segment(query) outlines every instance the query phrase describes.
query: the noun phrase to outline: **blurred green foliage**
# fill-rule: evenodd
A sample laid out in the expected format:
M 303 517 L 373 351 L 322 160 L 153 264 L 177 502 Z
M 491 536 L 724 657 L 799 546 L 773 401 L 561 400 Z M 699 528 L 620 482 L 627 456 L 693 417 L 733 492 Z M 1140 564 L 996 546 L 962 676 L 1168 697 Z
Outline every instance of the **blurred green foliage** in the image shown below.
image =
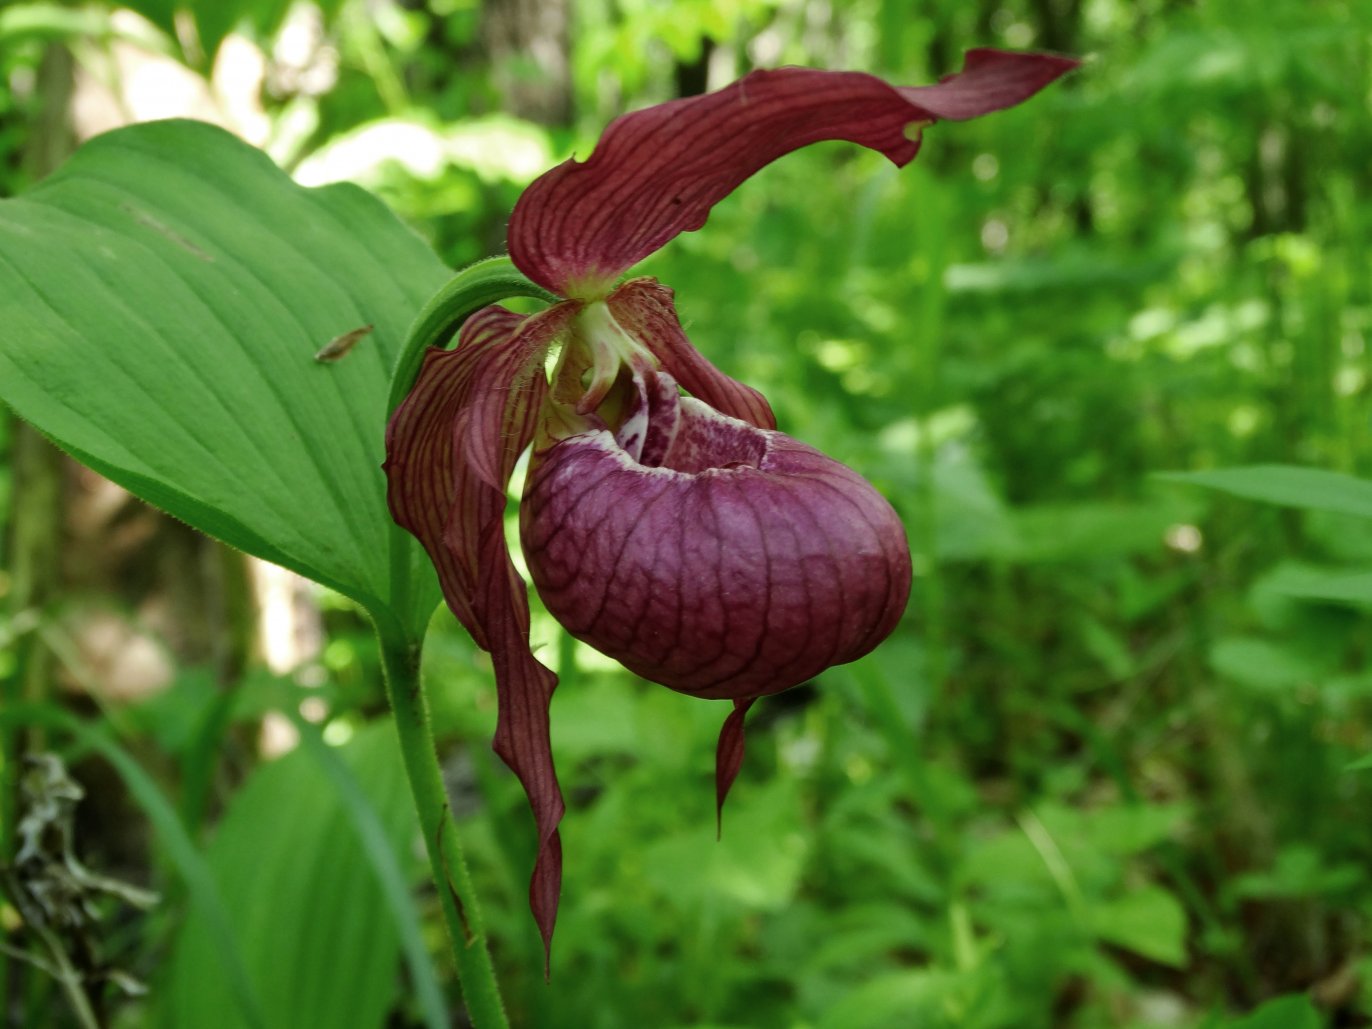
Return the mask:
M 561 156 L 587 153 L 607 120 L 623 110 L 720 84 L 760 63 L 860 68 L 914 84 L 954 69 L 967 46 L 1047 47 L 1088 56 L 1084 70 L 1023 107 L 970 124 L 931 127 L 920 160 L 901 172 L 844 144 L 819 145 L 768 168 L 642 268 L 675 288 L 682 316 L 700 349 L 771 398 L 783 429 L 862 470 L 905 516 L 916 558 L 915 595 L 898 633 L 872 656 L 757 708 L 747 763 L 715 844 L 710 783 L 720 711 L 633 680 L 535 611 L 534 637 L 564 680 L 553 705 L 554 743 L 569 802 L 564 903 L 547 987 L 525 899 L 534 842 L 523 793 L 486 748 L 496 716 L 490 667 L 445 613 L 437 616 L 427 656 L 428 687 L 511 1015 L 517 1025 L 596 1027 L 1311 1027 L 1372 1021 L 1372 775 L 1349 768 L 1372 751 L 1372 518 L 1258 490 L 1209 492 L 1155 474 L 1277 464 L 1372 476 L 1368 335 L 1372 327 L 1372 8 L 1358 0 L 710 0 L 532 5 L 523 45 L 500 45 L 490 24 L 520 6 L 470 0 L 326 3 L 313 59 L 281 58 L 284 3 L 194 4 L 177 20 L 167 0 L 138 5 L 154 29 L 135 29 L 104 5 L 10 4 L 0 24 L 0 195 L 32 183 L 45 125 L 38 81 L 54 44 L 90 68 L 123 37 L 152 38 L 169 58 L 203 73 L 234 24 L 273 56 L 260 94 L 269 152 L 308 183 L 343 174 L 375 190 L 455 265 L 497 251 L 518 190 Z M 384 955 L 395 974 L 347 980 L 401 1025 L 424 1017 L 416 991 L 401 990 L 396 920 L 343 886 L 371 867 L 331 780 L 304 755 L 217 772 L 222 744 L 282 702 L 280 690 L 246 683 L 227 702 L 186 668 L 176 689 L 134 709 L 94 711 L 178 801 L 239 924 L 238 946 L 276 1025 L 273 948 L 334 949 L 341 969 Z M 324 739 L 342 748 L 391 832 L 403 833 L 376 729 L 383 710 L 374 643 L 348 604 L 325 597 Z M 168 901 L 151 919 L 118 927 L 113 957 L 152 981 L 148 999 L 120 1001 L 121 1025 L 174 1024 L 190 957 L 214 965 L 197 912 L 153 837 L 147 863 Z M 55 988 L 10 962 L 11 1011 L 60 1011 Z M 0 678 L 11 675 L 19 611 L 0 620 Z M 283 844 L 292 803 L 312 811 L 299 844 Z M 426 897 L 426 941 L 441 956 L 441 927 Z M 423 875 L 413 846 L 397 853 L 415 884 Z M 273 789 L 288 761 L 314 770 Z M 322 61 L 335 71 L 311 85 L 303 70 Z M 0 463 L 0 515 L 7 513 L 8 467 Z

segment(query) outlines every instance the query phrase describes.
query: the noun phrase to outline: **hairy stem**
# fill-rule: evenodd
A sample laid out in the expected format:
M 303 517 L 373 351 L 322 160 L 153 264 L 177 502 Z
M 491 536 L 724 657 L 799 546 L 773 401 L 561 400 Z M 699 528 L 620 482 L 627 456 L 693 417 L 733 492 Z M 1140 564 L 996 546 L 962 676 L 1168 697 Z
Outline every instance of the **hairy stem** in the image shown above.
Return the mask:
M 475 1029 L 509 1026 L 489 952 L 483 923 L 443 783 L 419 675 L 421 644 L 388 626 L 379 623 L 378 630 L 386 686 L 400 737 L 402 754 L 431 865 L 434 880 L 450 939 L 469 1018 Z

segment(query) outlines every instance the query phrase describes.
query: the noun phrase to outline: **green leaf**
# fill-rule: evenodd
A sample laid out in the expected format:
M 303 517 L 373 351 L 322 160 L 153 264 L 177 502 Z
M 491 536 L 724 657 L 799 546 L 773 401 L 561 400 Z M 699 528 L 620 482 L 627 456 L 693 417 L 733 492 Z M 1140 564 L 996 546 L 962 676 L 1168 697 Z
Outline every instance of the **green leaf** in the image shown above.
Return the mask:
M 34 39 L 67 41 L 84 38 L 104 41 L 118 36 L 121 32 L 113 25 L 109 12 L 93 8 L 74 9 L 55 3 L 26 3 L 0 10 L 0 42 L 7 48 L 15 48 Z
M 1230 888 L 1234 896 L 1247 899 L 1343 898 L 1358 888 L 1367 878 L 1360 863 L 1352 862 L 1331 863 L 1317 848 L 1304 844 L 1292 844 L 1280 848 L 1271 869 L 1239 875 L 1232 880 Z
M 377 614 L 389 611 L 416 637 L 423 630 L 439 596 L 430 572 L 411 590 L 411 568 L 425 568 L 410 537 L 394 540 L 381 467 L 389 381 L 408 325 L 449 274 L 430 250 L 374 198 L 349 184 L 310 190 L 297 186 L 262 154 L 219 129 L 192 121 L 170 121 L 133 126 L 94 139 L 34 191 L 0 206 L 0 398 L 71 454 L 149 501 L 210 535 L 337 589 Z M 329 340 L 368 324 L 375 328 L 338 362 L 320 363 L 313 357 Z
M 1162 552 L 1168 526 L 1189 521 L 1195 516 L 1192 507 L 1171 499 L 1130 504 L 1085 503 L 1026 507 L 1011 511 L 1014 543 L 999 554 L 1008 560 L 1027 562 L 1075 562 L 1135 553 Z
M 1216 672 L 1237 683 L 1255 689 L 1277 692 L 1288 691 L 1303 684 L 1317 681 L 1325 670 L 1294 649 L 1263 638 L 1245 636 L 1221 637 L 1214 642 L 1209 651 L 1209 663 Z
M 755 910 L 780 910 L 794 899 L 809 848 L 808 842 L 793 829 L 798 820 L 798 797 L 794 785 L 785 779 L 778 779 L 741 798 L 727 813 L 722 836 L 718 841 L 697 825 L 655 841 L 643 849 L 643 873 L 658 894 L 691 911 L 722 897 L 745 908 Z M 731 822 L 740 828 L 732 832 Z
M 1237 496 L 1300 509 L 1325 511 L 1372 518 L 1372 482 L 1339 473 L 1313 468 L 1279 465 L 1258 465 L 1196 472 L 1162 473 L 1159 477 L 1166 480 L 1214 488 Z
M 1247 1015 L 1224 1023 L 1225 1029 L 1321 1029 L 1326 1023 L 1309 998 L 1303 994 L 1293 994 L 1268 1001 Z
M 386 895 L 358 837 L 353 799 L 339 795 L 336 772 L 303 748 L 257 770 L 234 798 L 207 852 L 208 864 L 231 913 L 232 929 L 257 994 L 262 1000 L 266 1027 L 331 1026 L 381 1026 L 397 997 L 400 946 Z M 154 990 L 165 1025 L 234 1029 L 239 1025 L 204 921 L 193 912 L 176 939 L 164 983 Z M 361 732 L 337 753 L 383 823 L 387 846 L 402 854 L 415 831 L 393 729 L 379 723 Z
M 940 1027 L 955 1024 L 949 1011 L 956 1010 L 956 1004 L 970 992 L 975 982 L 974 976 L 939 970 L 903 970 L 881 973 L 859 983 L 821 1014 L 818 1023 L 821 1029 L 875 1029 L 897 1025 Z
M 1091 913 L 1092 929 L 1097 938 L 1173 968 L 1185 968 L 1187 961 L 1185 941 L 1186 929 L 1186 914 L 1179 901 L 1167 890 L 1154 886 L 1146 886 L 1121 897 L 1093 906 Z
M 1291 584 L 1282 591 L 1289 595 L 1306 599 L 1323 600 L 1360 606 L 1372 605 L 1372 572 L 1312 575 L 1300 582 Z
M 423 1012 L 428 1029 L 442 1029 L 451 1024 L 433 961 L 424 943 L 422 917 L 402 870 L 398 856 L 403 840 L 394 840 L 364 788 L 337 750 L 326 743 L 319 728 L 305 719 L 295 706 L 287 705 L 283 710 L 299 732 L 303 746 L 329 781 L 374 874 L 399 937 L 399 945 L 404 954 L 417 1005 Z

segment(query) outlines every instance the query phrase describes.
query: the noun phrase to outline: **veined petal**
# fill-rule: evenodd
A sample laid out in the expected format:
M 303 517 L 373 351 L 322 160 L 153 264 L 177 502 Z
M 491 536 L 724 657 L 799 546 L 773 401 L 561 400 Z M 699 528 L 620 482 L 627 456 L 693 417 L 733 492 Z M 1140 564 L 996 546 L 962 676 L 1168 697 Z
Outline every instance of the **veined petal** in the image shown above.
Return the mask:
M 542 369 L 542 359 L 551 344 L 566 330 L 579 305 L 565 302 L 520 321 L 506 344 L 494 350 L 473 369 L 468 402 L 456 420 L 467 458 L 484 483 L 504 492 L 517 459 L 533 438 L 539 409 L 547 393 L 547 381 Z
M 547 388 L 544 379 L 529 373 L 556 332 L 574 314 L 575 306 L 565 303 L 529 319 L 495 305 L 482 309 L 464 323 L 454 350 L 429 349 L 413 389 L 393 415 L 386 432 L 388 502 L 395 521 L 418 538 L 434 562 L 447 603 L 478 644 L 489 651 L 485 630 L 475 611 L 480 526 L 490 513 L 481 511 L 483 499 L 504 506 L 504 490 L 516 457 L 530 442 L 538 404 Z
M 551 755 L 548 708 L 557 677 L 533 657 L 529 643 L 529 615 L 526 589 L 510 558 L 504 532 L 505 490 L 516 459 L 533 438 L 538 412 L 548 388 L 541 367 L 543 353 L 574 316 L 577 304 L 561 304 L 528 318 L 496 306 L 483 309 L 465 323 L 455 350 L 429 350 L 413 390 L 396 412 L 387 428 L 388 501 L 395 521 L 418 537 L 435 564 L 447 603 L 478 645 L 493 655 L 499 707 L 494 749 L 519 778 L 530 800 L 539 832 L 539 848 L 530 888 L 530 903 L 548 953 L 561 881 L 561 849 L 557 829 L 564 807 Z
M 760 428 L 776 428 L 776 419 L 767 401 L 760 392 L 724 374 L 710 362 L 693 346 L 683 330 L 674 306 L 674 291 L 651 278 L 644 277 L 630 280 L 611 293 L 605 302 L 618 323 L 656 356 L 667 373 L 689 393 L 722 413 Z
M 461 553 L 443 543 L 458 508 L 475 522 L 473 486 L 484 492 L 471 467 L 456 447 L 453 425 L 470 397 L 471 380 L 484 358 L 510 340 L 521 319 L 506 309 L 494 306 L 482 309 L 463 325 L 456 350 L 429 349 L 414 386 L 392 417 L 386 431 L 387 500 L 394 520 L 421 541 L 435 566 L 448 605 L 481 647 L 489 649 L 484 630 L 475 617 L 476 552 Z
M 1011 107 L 1023 102 L 1067 72 L 1079 66 L 1080 60 L 1059 55 L 1009 52 L 990 48 L 980 48 L 966 51 L 963 69 L 930 86 L 896 87 L 903 97 L 940 119 L 957 121 L 966 120 Z
M 505 539 L 503 518 L 495 517 L 483 528 L 481 551 L 481 590 L 477 608 L 489 617 L 492 612 L 503 612 L 506 616 L 490 618 L 488 631 L 498 690 L 498 717 L 493 749 L 521 781 L 535 817 L 538 836 L 537 855 L 529 886 L 529 902 L 545 946 L 545 977 L 550 963 L 551 940 L 557 914 L 562 874 L 562 854 L 558 826 L 564 814 L 564 804 L 552 758 L 548 707 L 558 679 L 551 671 L 533 657 L 529 642 L 529 616 L 526 587 L 511 562 Z
M 508 242 L 511 259 L 528 278 L 564 296 L 590 300 L 603 295 L 618 275 L 684 231 L 700 229 L 713 206 L 761 168 L 790 151 L 826 139 L 846 140 L 879 151 L 900 167 L 912 160 L 919 150 L 919 135 L 906 132 L 910 124 L 975 117 L 1018 104 L 1080 63 L 1060 56 L 979 49 L 967 52 L 963 71 L 927 87 L 894 87 L 869 74 L 793 68 L 754 72 L 720 91 L 665 103 L 616 118 L 606 129 L 589 160 L 568 160 L 537 179 L 521 196 L 510 220 Z

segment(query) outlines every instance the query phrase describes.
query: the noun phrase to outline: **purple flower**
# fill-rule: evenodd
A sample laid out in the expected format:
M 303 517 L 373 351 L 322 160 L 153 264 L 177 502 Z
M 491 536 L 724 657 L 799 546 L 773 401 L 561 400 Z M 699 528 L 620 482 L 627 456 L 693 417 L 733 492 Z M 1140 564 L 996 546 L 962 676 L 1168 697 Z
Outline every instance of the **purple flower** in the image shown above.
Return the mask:
M 889 503 L 856 473 L 780 431 L 762 394 L 724 375 L 695 350 L 681 328 L 669 289 L 645 277 L 614 285 L 622 273 L 680 233 L 702 227 L 711 207 L 757 170 L 789 151 L 820 140 L 845 139 L 879 151 L 899 166 L 915 158 L 922 129 L 938 120 L 971 118 L 1019 103 L 1078 64 L 1067 57 L 970 50 L 962 72 L 927 87 L 893 87 L 867 74 L 789 68 L 756 72 L 716 93 L 666 103 L 615 119 L 585 163 L 569 160 L 536 180 L 519 199 L 509 225 L 510 258 L 529 279 L 566 299 L 531 317 L 488 306 L 465 322 L 454 350 L 429 350 L 414 388 L 392 418 L 387 433 L 388 500 L 395 520 L 420 539 L 436 566 L 447 604 L 494 663 L 500 705 L 494 748 L 523 782 L 541 837 L 529 898 L 546 947 L 550 945 L 560 889 L 562 800 L 551 756 L 547 708 L 557 679 L 530 653 L 527 594 L 507 551 L 503 526 L 506 490 L 517 457 L 533 444 L 520 516 L 524 556 L 544 604 L 569 632 L 646 678 L 690 695 L 733 701 L 717 751 L 717 800 L 721 806 L 743 755 L 743 718 L 751 703 L 868 653 L 895 628 L 909 595 L 911 568 L 905 533 Z M 544 362 L 560 346 L 551 378 Z

